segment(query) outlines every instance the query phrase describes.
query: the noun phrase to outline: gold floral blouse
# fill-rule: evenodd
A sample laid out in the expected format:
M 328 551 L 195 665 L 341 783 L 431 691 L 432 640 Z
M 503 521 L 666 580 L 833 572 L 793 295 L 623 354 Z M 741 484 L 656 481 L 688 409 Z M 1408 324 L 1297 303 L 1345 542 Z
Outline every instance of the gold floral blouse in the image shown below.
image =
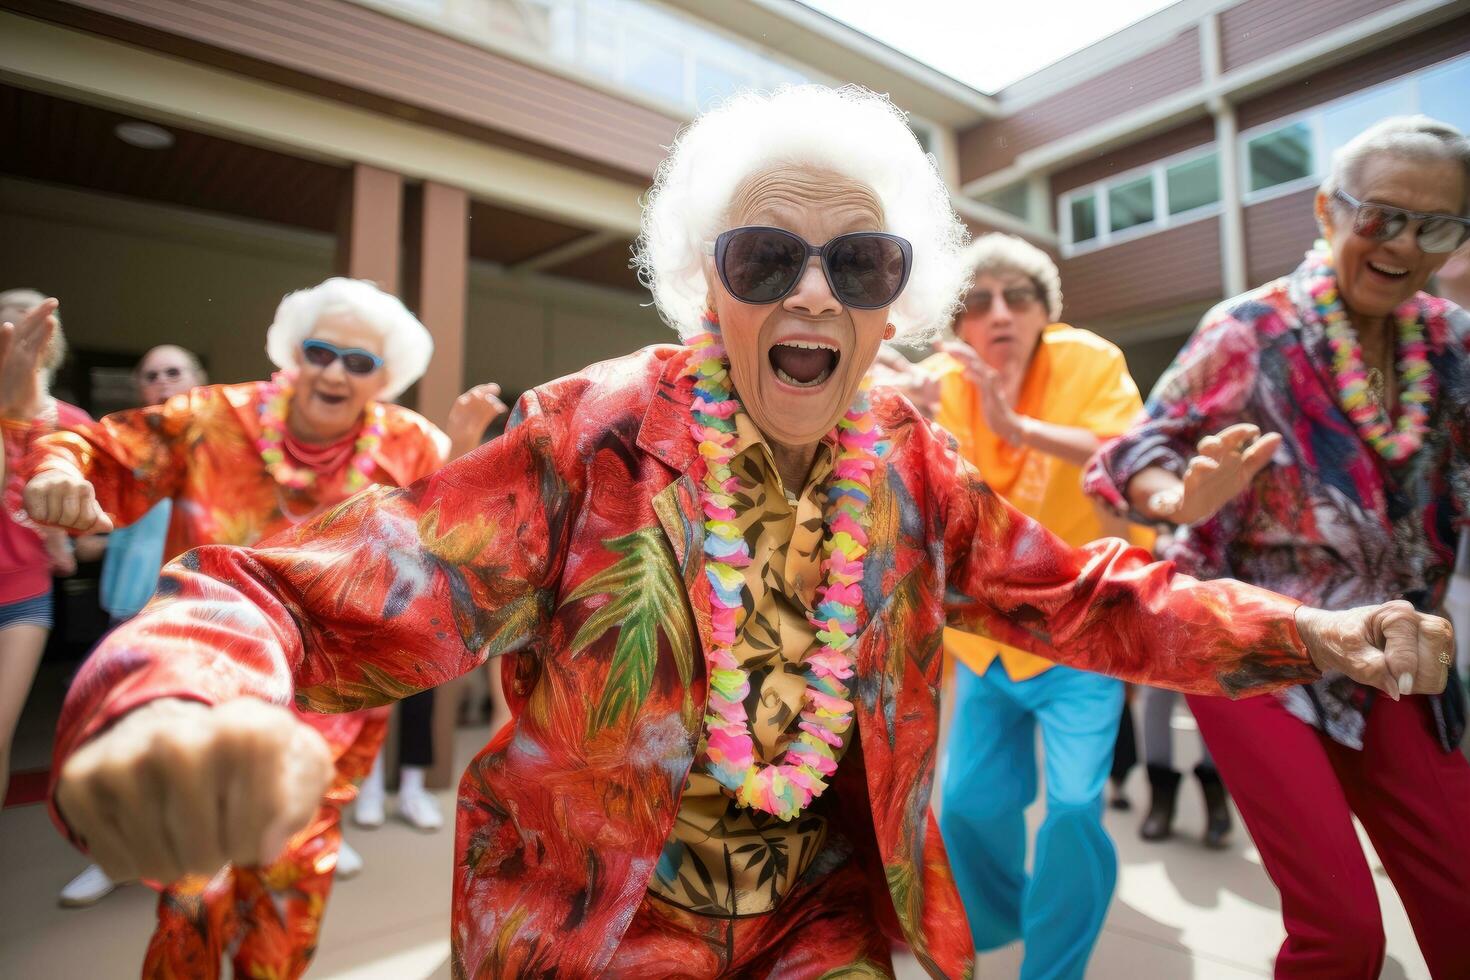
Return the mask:
M 833 445 L 825 441 L 820 447 L 799 498 L 786 492 L 770 451 L 753 422 L 742 412 L 735 416 L 738 438 L 731 470 L 741 487 L 735 495 L 736 522 L 749 544 L 752 560 L 744 572 L 747 615 L 732 651 L 750 676 L 750 693 L 745 702 L 758 759 L 774 762 L 795 736 L 806 687 L 802 660 L 817 640 L 808 619 L 820 581 L 826 486 L 833 464 Z M 691 912 L 722 917 L 753 915 L 774 910 L 821 849 L 827 834 L 827 819 L 814 808 L 787 822 L 760 811 L 737 807 L 731 795 L 703 770 L 703 752 L 687 782 L 675 825 L 649 886 L 653 894 Z

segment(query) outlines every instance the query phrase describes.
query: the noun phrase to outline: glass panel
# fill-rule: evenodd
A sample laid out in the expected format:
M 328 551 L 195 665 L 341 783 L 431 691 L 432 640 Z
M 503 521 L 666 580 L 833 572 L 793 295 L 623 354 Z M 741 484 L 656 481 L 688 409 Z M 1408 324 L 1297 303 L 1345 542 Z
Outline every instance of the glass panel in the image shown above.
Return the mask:
M 1413 113 L 1413 90 L 1409 82 L 1397 82 L 1342 102 L 1324 111 L 1323 120 L 1326 150 L 1329 154 L 1344 145 L 1373 124 L 1391 116 Z
M 1212 153 L 1205 157 L 1170 167 L 1166 172 L 1167 195 L 1169 214 L 1175 215 L 1220 201 L 1218 154 Z
M 1148 175 L 1108 188 L 1109 225 L 1113 233 L 1154 221 L 1154 205 L 1152 175 Z
M 733 94 L 740 90 L 754 87 L 753 78 L 732 70 L 723 64 L 700 59 L 695 66 L 696 95 L 699 110 L 703 111 L 717 101 Z
M 1071 240 L 1074 244 L 1089 241 L 1097 236 L 1096 203 L 1095 195 L 1090 194 L 1084 197 L 1074 198 L 1070 201 L 1071 224 Z
M 628 36 L 624 48 L 624 66 L 623 81 L 629 86 L 675 104 L 682 104 L 685 98 L 684 87 L 684 56 L 679 49 L 651 38 Z
M 1303 121 L 1254 138 L 1248 142 L 1249 188 L 1255 191 L 1309 176 L 1314 172 L 1311 129 L 1307 122 Z
M 989 193 L 979 196 L 980 201 L 1023 220 L 1029 220 L 1029 197 L 1027 183 L 1019 182 Z
M 1455 126 L 1463 133 L 1470 133 L 1470 58 L 1461 58 L 1449 64 L 1426 73 L 1418 79 L 1419 91 L 1419 111 L 1435 119 Z

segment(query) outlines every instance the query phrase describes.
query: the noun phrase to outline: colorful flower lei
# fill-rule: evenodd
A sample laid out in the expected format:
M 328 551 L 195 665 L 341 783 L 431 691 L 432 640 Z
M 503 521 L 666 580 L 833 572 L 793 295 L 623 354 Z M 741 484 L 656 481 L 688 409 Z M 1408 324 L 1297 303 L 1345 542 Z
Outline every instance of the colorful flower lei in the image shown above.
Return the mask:
M 1418 302 L 1411 300 L 1394 311 L 1397 328 L 1397 366 L 1400 384 L 1399 417 L 1395 425 L 1385 406 L 1369 397 L 1368 375 L 1359 341 L 1341 301 L 1331 254 L 1323 244 L 1308 254 L 1308 289 L 1323 324 L 1331 353 L 1338 400 L 1364 439 L 1386 460 L 1399 463 L 1418 450 L 1428 429 L 1430 411 L 1435 395 L 1435 380 L 1428 357 L 1427 331 Z
M 287 416 L 292 395 L 293 378 L 285 372 L 278 372 L 262 387 L 259 414 L 261 436 L 255 442 L 269 473 L 280 485 L 297 490 L 306 489 L 315 483 L 319 474 L 313 469 L 291 465 L 284 448 L 287 431 Z M 384 436 L 384 410 L 378 402 L 370 402 L 365 414 L 364 425 L 354 445 L 354 454 L 346 468 L 345 488 L 351 494 L 367 485 L 376 465 L 373 456 Z
M 853 707 L 846 684 L 855 671 L 850 653 L 862 604 L 863 557 L 867 550 L 866 518 L 872 476 L 880 455 L 876 426 L 868 405 L 867 382 L 837 428 L 838 452 L 828 493 L 822 584 L 817 590 L 816 613 L 809 617 L 820 644 L 804 657 L 806 688 L 798 735 L 774 764 L 757 761 L 744 701 L 749 693 L 749 677 L 732 652 L 744 617 L 742 569 L 752 561 L 748 545 L 735 522 L 733 460 L 736 437 L 734 414 L 741 408 L 729 381 L 728 366 L 715 322 L 706 321 L 711 329 L 689 343 L 697 352 L 686 372 L 695 379 L 692 431 L 707 466 L 700 493 L 705 520 L 706 573 L 712 586 L 712 627 L 708 705 L 706 715 L 708 772 L 735 796 L 737 803 L 789 821 L 823 792 L 837 765 L 835 753 L 852 723 Z

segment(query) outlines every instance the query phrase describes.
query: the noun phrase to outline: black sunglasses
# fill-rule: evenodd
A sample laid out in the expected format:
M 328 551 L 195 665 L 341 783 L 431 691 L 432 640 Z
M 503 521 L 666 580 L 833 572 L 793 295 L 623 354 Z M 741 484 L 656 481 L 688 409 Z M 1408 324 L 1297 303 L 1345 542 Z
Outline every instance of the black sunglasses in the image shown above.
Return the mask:
M 169 367 L 164 369 L 144 371 L 143 377 L 144 382 L 150 384 L 156 383 L 162 379 L 173 381 L 178 380 L 182 375 L 181 369 L 174 367 Z
M 1387 205 L 1359 201 L 1341 189 L 1335 191 L 1336 197 L 1354 209 L 1354 233 L 1374 241 L 1387 241 L 1399 236 L 1412 222 L 1417 224 L 1415 236 L 1418 247 L 1425 253 L 1440 254 L 1454 251 L 1470 239 L 1470 219 L 1439 213 L 1418 212 Z
M 761 305 L 777 302 L 792 292 L 800 280 L 812 255 L 819 257 L 826 280 L 834 296 L 846 306 L 858 309 L 879 309 L 891 305 L 905 287 L 912 264 L 912 245 L 902 237 L 880 232 L 858 232 L 837 236 L 818 248 L 790 231 L 774 227 L 748 226 L 729 230 L 717 236 L 713 249 L 716 268 L 722 282 L 733 297 L 747 304 Z
M 317 367 L 324 368 L 340 357 L 346 370 L 350 373 L 358 375 L 370 375 L 384 364 L 383 358 L 371 352 L 357 348 L 341 348 L 324 340 L 308 339 L 301 344 L 305 361 Z

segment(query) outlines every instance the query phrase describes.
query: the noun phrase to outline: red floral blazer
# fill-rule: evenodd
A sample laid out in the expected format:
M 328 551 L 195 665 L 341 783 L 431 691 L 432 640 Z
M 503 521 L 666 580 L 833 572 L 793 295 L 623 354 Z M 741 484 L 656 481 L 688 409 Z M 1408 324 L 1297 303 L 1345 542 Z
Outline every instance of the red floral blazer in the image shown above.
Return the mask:
M 154 603 L 107 639 L 74 683 L 63 714 L 54 773 L 78 745 L 131 709 L 163 695 L 213 702 L 244 695 L 331 712 L 382 703 L 449 680 L 501 654 L 515 718 L 470 764 L 459 790 L 452 937 L 455 976 L 597 975 L 641 902 L 670 828 L 702 733 L 710 610 L 696 484 L 704 468 L 689 429 L 688 350 L 663 345 L 587 369 L 526 394 L 506 435 L 406 489 L 373 489 L 255 548 L 203 546 L 170 565 Z M 891 448 L 875 482 L 854 695 L 859 736 L 831 786 L 881 920 L 908 942 L 931 973 L 958 978 L 971 968 L 970 935 L 931 810 L 944 628 L 946 622 L 1090 670 L 1189 691 L 1250 695 L 1317 676 L 1294 628 L 1296 602 L 1232 581 L 1195 582 L 1115 539 L 1072 550 L 997 497 L 955 453 L 952 441 L 896 394 L 882 389 L 873 401 Z

